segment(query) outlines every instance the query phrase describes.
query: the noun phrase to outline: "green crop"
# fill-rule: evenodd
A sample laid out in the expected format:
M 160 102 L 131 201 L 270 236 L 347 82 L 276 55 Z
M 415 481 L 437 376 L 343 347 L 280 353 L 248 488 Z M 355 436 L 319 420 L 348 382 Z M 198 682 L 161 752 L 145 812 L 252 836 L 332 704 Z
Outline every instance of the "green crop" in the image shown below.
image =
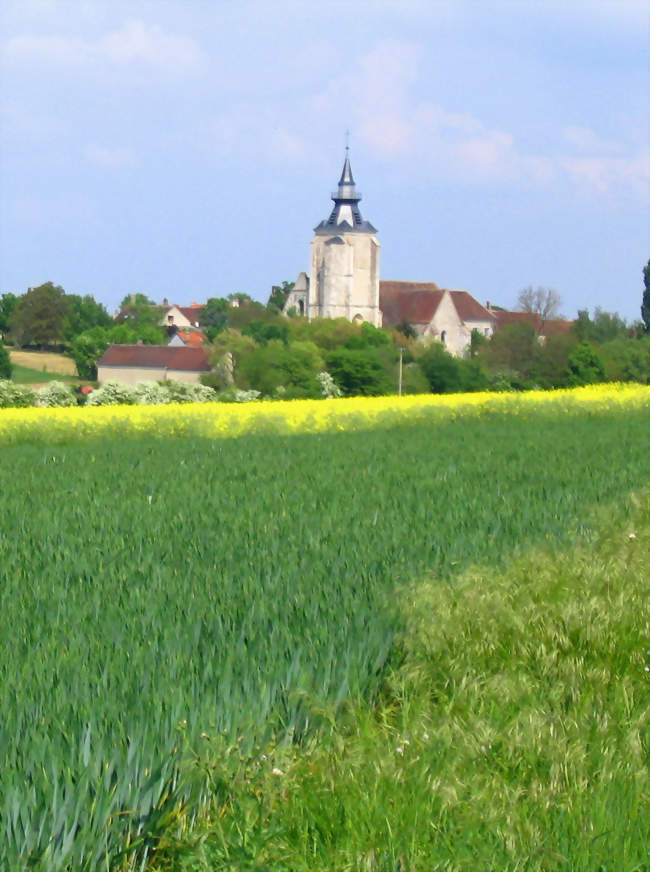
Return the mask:
M 4 447 L 0 461 L 4 484 L 0 545 L 0 633 L 5 649 L 0 681 L 0 869 L 105 870 L 110 864 L 141 868 L 160 839 L 188 828 L 227 772 L 206 767 L 202 747 L 250 750 L 275 734 L 302 741 L 318 724 L 320 704 L 374 696 L 401 618 L 391 596 L 400 585 L 428 571 L 449 581 L 470 564 L 502 565 L 528 545 L 588 533 L 590 510 L 650 479 L 648 412 L 615 410 L 561 415 L 549 413 L 450 420 L 354 433 L 286 436 L 260 435 L 222 441 L 193 438 L 104 440 L 65 446 L 29 445 Z

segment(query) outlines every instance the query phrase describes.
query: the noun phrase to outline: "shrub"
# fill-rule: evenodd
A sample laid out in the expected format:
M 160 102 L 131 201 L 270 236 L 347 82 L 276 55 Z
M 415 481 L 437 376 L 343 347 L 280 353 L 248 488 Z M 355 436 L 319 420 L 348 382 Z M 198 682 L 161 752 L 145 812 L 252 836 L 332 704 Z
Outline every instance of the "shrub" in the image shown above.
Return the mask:
M 0 339 L 0 378 L 5 379 L 10 379 L 12 374 L 13 369 L 9 355 L 2 341 Z
M 36 405 L 40 407 L 64 407 L 77 405 L 76 397 L 70 387 L 59 381 L 53 381 L 36 391 Z
M 341 389 L 337 386 L 329 372 L 325 371 L 320 371 L 316 377 L 321 387 L 322 396 L 325 398 L 338 398 L 342 396 Z
M 0 408 L 21 407 L 19 408 L 34 406 L 36 402 L 36 395 L 35 391 L 26 386 L 16 384 L 11 381 L 5 380 L 0 380 Z
M 114 382 L 108 382 L 88 396 L 87 405 L 134 405 L 137 401 L 136 391 L 133 387 Z

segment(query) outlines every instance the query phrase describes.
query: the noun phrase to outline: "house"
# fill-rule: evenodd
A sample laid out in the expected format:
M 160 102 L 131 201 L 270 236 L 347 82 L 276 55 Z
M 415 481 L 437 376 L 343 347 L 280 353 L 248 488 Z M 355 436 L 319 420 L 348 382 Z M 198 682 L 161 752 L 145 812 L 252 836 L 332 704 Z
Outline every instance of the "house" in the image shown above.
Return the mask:
M 185 330 L 179 329 L 175 331 L 166 345 L 174 347 L 181 347 L 185 346 L 196 347 L 202 347 L 207 338 L 203 332 L 197 329 L 193 330 Z
M 495 314 L 482 305 L 466 291 L 442 289 L 432 282 L 416 282 L 380 280 L 379 299 L 384 327 L 397 327 L 408 323 L 421 339 L 434 338 L 442 342 L 452 354 L 463 355 L 470 344 L 473 330 L 477 330 L 482 336 L 490 337 L 495 329 Z
M 200 323 L 201 315 L 205 307 L 201 304 L 193 302 L 190 306 L 166 305 L 166 301 L 163 301 L 164 313 L 161 322 L 161 326 L 185 329 L 200 328 Z
M 136 345 L 111 345 L 98 362 L 98 381 L 100 385 L 109 381 L 115 381 L 124 384 L 133 385 L 145 381 L 158 381 L 171 380 L 189 383 L 199 383 L 201 374 L 211 370 L 203 348 L 184 346 L 176 347 L 138 344 Z

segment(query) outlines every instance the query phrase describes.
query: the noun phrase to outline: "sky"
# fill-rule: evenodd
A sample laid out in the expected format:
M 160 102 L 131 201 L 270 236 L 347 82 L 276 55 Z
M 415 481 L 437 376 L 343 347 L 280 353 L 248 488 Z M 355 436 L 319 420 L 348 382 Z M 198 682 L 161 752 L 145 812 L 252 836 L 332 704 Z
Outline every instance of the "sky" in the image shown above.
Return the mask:
M 642 269 L 650 257 L 650 4 L 645 0 L 510 0 L 299 0 L 109 0 L 3 0 L 0 16 L 0 292 L 24 293 L 28 287 L 52 280 L 70 293 L 92 294 L 112 312 L 127 292 L 183 304 L 243 291 L 265 302 L 272 286 L 308 270 L 313 227 L 329 214 L 349 132 L 350 157 L 364 216 L 379 229 L 382 278 L 434 282 L 507 308 L 515 306 L 519 290 L 532 284 L 559 292 L 564 316 L 575 317 L 578 309 L 616 311 L 630 321 L 640 318 Z

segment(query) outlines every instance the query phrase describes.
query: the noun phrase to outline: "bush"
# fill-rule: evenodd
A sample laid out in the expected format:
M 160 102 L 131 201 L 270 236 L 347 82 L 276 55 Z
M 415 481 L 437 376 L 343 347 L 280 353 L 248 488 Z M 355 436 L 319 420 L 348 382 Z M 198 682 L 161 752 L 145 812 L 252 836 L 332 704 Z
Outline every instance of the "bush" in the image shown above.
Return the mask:
M 34 406 L 36 402 L 36 392 L 27 386 L 18 385 L 11 381 L 5 380 L 0 380 L 0 408 L 19 407 L 27 407 Z
M 0 379 L 11 379 L 13 369 L 9 355 L 2 341 L 0 339 Z
M 107 382 L 103 386 L 96 390 L 88 397 L 87 404 L 91 406 L 99 405 L 134 405 L 137 401 L 137 396 L 135 388 L 115 382 Z
M 387 370 L 386 363 L 376 348 L 355 349 L 339 348 L 328 353 L 326 357 L 327 370 L 341 389 L 345 396 L 363 395 L 368 396 L 375 396 L 395 393 L 395 387 Z
M 48 384 L 40 388 L 36 392 L 36 405 L 40 407 L 61 407 L 76 406 L 77 402 L 76 398 L 70 387 L 59 381 L 53 381 Z
M 161 382 L 160 387 L 168 398 L 162 402 L 175 403 L 198 403 L 216 401 L 217 397 L 215 391 L 210 387 L 200 384 L 194 384 L 172 381 Z

